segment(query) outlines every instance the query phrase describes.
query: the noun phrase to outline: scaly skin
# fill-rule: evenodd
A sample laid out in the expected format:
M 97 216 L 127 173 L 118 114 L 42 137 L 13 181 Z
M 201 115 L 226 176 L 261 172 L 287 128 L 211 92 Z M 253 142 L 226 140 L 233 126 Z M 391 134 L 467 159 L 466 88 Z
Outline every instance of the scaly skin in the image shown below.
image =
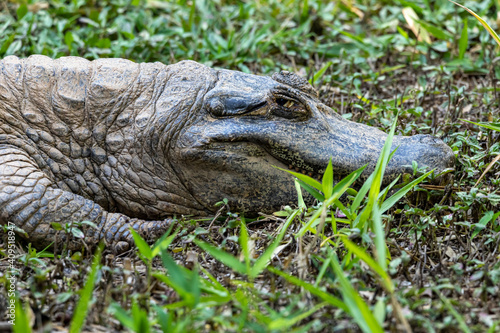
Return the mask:
M 0 224 L 14 223 L 28 234 L 29 240 L 39 247 L 55 242 L 68 241 L 71 249 L 80 249 L 83 241 L 56 234 L 49 222 L 78 222 L 89 220 L 98 226 L 97 230 L 84 226 L 85 244 L 95 246 L 101 238 L 117 252 L 128 248 L 132 243 L 129 226 L 152 242 L 169 227 L 169 219 L 175 215 L 205 216 L 214 212 L 214 202 L 227 197 L 234 209 L 252 213 L 279 209 L 280 205 L 294 203 L 296 196 L 294 187 L 288 176 L 272 166 L 289 167 L 314 175 L 321 174 L 331 156 L 335 173 L 340 177 L 368 163 L 367 174 L 373 169 L 386 135 L 377 129 L 345 120 L 318 100 L 316 91 L 302 78 L 284 71 L 271 78 L 224 70 L 214 70 L 189 60 L 168 66 L 158 63 L 137 64 L 121 59 L 99 59 L 91 62 L 75 56 L 53 60 L 43 56 L 32 56 L 23 60 L 11 56 L 0 61 Z M 453 152 L 441 141 L 430 136 L 398 137 L 394 138 L 394 147 L 400 147 L 386 170 L 387 180 L 410 170 L 413 159 L 423 166 L 441 170 L 454 165 Z

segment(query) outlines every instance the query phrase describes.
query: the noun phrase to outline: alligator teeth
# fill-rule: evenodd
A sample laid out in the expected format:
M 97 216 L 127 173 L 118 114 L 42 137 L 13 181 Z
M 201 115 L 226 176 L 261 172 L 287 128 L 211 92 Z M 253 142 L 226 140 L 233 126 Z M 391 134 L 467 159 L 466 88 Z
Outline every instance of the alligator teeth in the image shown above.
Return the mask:
M 294 102 L 292 101 L 287 101 L 284 105 L 284 107 L 289 108 L 293 106 L 294 104 Z

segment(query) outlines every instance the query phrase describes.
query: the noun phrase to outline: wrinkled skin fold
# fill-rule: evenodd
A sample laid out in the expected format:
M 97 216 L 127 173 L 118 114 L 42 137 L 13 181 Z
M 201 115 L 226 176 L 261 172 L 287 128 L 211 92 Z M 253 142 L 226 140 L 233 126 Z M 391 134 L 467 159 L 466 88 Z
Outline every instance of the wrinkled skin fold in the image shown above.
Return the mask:
M 348 121 L 320 102 L 316 91 L 303 79 L 287 71 L 267 77 L 226 70 L 215 70 L 189 60 L 168 66 L 158 63 L 137 64 L 123 59 L 99 59 L 91 62 L 75 56 L 53 60 L 43 56 L 33 56 L 22 60 L 12 56 L 0 61 L 0 224 L 12 223 L 26 231 L 28 239 L 39 247 L 55 241 L 77 248 L 82 246 L 82 240 L 72 239 L 50 227 L 50 223 L 91 221 L 97 225 L 97 230 L 83 225 L 86 246 L 95 246 L 102 238 L 117 252 L 127 249 L 132 243 L 129 227 L 133 228 L 151 242 L 168 229 L 172 217 L 181 215 L 202 216 L 213 214 L 216 202 L 226 197 L 234 210 L 250 213 L 275 211 L 285 204 L 294 204 L 296 197 L 293 181 L 288 174 L 273 167 L 290 168 L 319 177 L 331 157 L 335 173 L 339 178 L 368 163 L 365 174 L 372 172 L 387 135 L 378 129 Z M 411 137 L 395 136 L 392 149 L 399 148 L 386 169 L 386 181 L 404 172 L 412 172 L 412 162 L 416 161 L 420 167 L 443 170 L 454 166 L 454 156 L 450 148 L 440 140 L 430 136 L 419 135 Z

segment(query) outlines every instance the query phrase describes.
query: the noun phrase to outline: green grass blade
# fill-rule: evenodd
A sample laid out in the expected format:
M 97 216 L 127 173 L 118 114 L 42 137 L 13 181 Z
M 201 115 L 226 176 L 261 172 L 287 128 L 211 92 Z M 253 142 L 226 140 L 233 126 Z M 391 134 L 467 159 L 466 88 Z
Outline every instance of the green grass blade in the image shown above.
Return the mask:
M 296 178 L 295 177 L 294 184 L 297 192 L 298 200 L 298 205 L 299 209 L 304 210 L 308 209 L 304 201 L 301 189 L 300 181 Z
M 312 79 L 311 81 L 310 79 L 310 84 L 312 85 L 317 82 L 319 81 L 326 71 L 333 63 L 332 61 L 328 61 L 317 73 L 315 73 Z
M 349 313 L 364 332 L 369 333 L 374 333 L 383 332 L 382 328 L 368 306 L 345 276 L 336 256 L 335 254 L 331 262 L 331 266 L 341 286 L 341 291 L 345 303 L 349 309 Z
M 500 39 L 498 35 L 496 33 L 488 24 L 488 23 L 473 11 L 462 5 L 454 1 L 450 0 L 447 0 L 462 8 L 469 12 L 472 15 L 478 20 L 489 33 L 494 39 L 499 46 L 500 46 Z
M 196 245 L 197 245 L 216 259 L 237 272 L 241 274 L 246 274 L 246 266 L 236 258 L 230 254 L 207 243 L 195 239 L 194 241 Z
M 464 20 L 464 24 L 459 41 L 459 59 L 463 59 L 468 45 L 468 21 L 466 17 Z
M 301 186 L 316 199 L 320 201 L 324 201 L 325 199 L 325 197 L 317 190 L 311 186 L 296 178 L 296 179 L 300 186 Z
M 301 173 L 295 172 L 285 169 L 277 167 L 274 168 L 287 172 L 291 174 L 300 180 L 316 189 L 321 191 L 322 189 L 322 184 L 316 180 L 311 177 L 305 175 Z
M 135 324 L 134 320 L 130 314 L 117 303 L 112 303 L 109 307 L 108 309 L 109 313 L 115 317 L 124 326 L 128 328 L 133 331 L 135 328 Z
M 15 297 L 15 312 L 14 325 L 12 325 L 12 331 L 15 333 L 31 333 L 32 331 L 27 313 L 23 307 L 21 300 L 19 298 Z M 27 304 L 26 307 L 28 306 Z
M 486 128 L 497 131 L 500 131 L 500 125 L 496 125 L 485 123 L 478 123 L 463 119 L 459 119 L 462 121 L 464 121 L 478 126 Z
M 381 268 L 385 271 L 387 270 L 386 252 L 385 231 L 382 223 L 381 216 L 377 202 L 375 202 L 372 213 L 373 225 L 373 231 L 375 234 L 375 245 L 377 260 Z
M 322 178 L 322 191 L 325 196 L 326 200 L 332 196 L 333 186 L 333 169 L 331 159 L 330 159 Z
M 91 300 L 95 282 L 97 277 L 98 269 L 104 244 L 100 243 L 94 255 L 93 261 L 91 267 L 90 273 L 84 286 L 83 290 L 81 291 L 80 298 L 74 313 L 69 331 L 71 333 L 76 333 L 81 332 L 89 309 L 88 309 L 90 301 Z
M 240 224 L 240 232 L 239 241 L 245 262 L 246 272 L 247 275 L 250 275 L 250 258 L 249 239 L 248 230 L 247 230 L 245 222 L 243 217 L 241 217 Z
M 169 235 L 172 228 L 171 226 L 168 231 L 159 239 L 155 242 L 151 251 L 152 258 L 156 257 L 158 254 L 162 252 L 167 250 L 170 245 L 178 234 L 181 229 L 179 226 L 176 230 L 175 230 L 173 234 Z
M 389 133 L 387 137 L 376 165 L 374 172 L 374 177 L 370 187 L 370 190 L 368 196 L 368 202 L 362 216 L 360 217 L 359 228 L 363 228 L 365 223 L 368 219 L 372 212 L 373 207 L 378 197 L 380 192 L 380 188 L 382 184 L 384 173 L 390 157 L 394 155 L 394 151 L 391 152 L 392 143 L 397 122 L 398 116 L 396 116 Z
M 373 181 L 375 175 L 373 172 L 363 184 L 361 188 L 358 192 L 351 206 L 350 211 L 351 209 L 351 214 L 355 214 L 363 199 L 365 197 L 369 190 Z
M 134 229 L 130 228 L 130 231 L 134 240 L 135 244 L 139 250 L 140 254 L 145 258 L 148 260 L 152 260 L 153 258 L 153 254 L 151 248 L 147 243 Z
M 336 184 L 332 191 L 332 196 L 326 199 L 323 205 L 327 207 L 331 205 L 343 195 L 347 189 L 353 182 L 357 180 L 367 166 L 366 164 L 360 168 L 354 171 Z M 313 224 L 316 220 L 321 214 L 322 208 L 317 210 L 309 220 L 299 231 L 296 235 L 296 237 L 303 236 L 305 232 L 311 228 Z
M 283 318 L 283 317 L 273 320 L 270 324 L 269 322 L 268 328 L 271 330 L 282 330 L 290 327 L 294 325 L 315 313 L 317 311 L 327 305 L 329 304 L 325 302 L 318 304 L 313 307 L 307 311 L 301 313 L 291 318 Z
M 273 267 L 268 267 L 267 269 L 274 274 L 282 277 L 289 282 L 297 286 L 301 287 L 305 290 L 318 297 L 329 304 L 337 308 L 339 308 L 348 313 L 348 309 L 344 302 L 328 293 L 294 276 L 288 274 L 277 269 Z
M 386 200 L 383 203 L 380 208 L 380 214 L 382 214 L 392 207 L 395 204 L 413 188 L 435 171 L 431 170 L 418 178 L 409 183 L 402 188 Z
M 431 289 L 438 295 L 445 306 L 457 321 L 459 326 L 463 332 L 470 333 L 472 332 L 469 328 L 463 317 L 458 313 L 447 298 L 435 287 Z
M 392 292 L 394 288 L 391 280 L 388 274 L 384 268 L 363 249 L 352 242 L 348 238 L 344 236 L 342 237 L 342 241 L 345 247 L 350 251 L 357 257 L 366 263 L 381 279 L 383 283 L 384 287 L 387 291 Z
M 256 261 L 251 270 L 251 274 L 250 275 L 254 278 L 258 276 L 268 265 L 275 250 L 279 245 L 289 227 L 294 220 L 296 216 L 301 212 L 297 209 L 288 217 L 283 226 L 282 229 L 275 240 L 273 242 Z

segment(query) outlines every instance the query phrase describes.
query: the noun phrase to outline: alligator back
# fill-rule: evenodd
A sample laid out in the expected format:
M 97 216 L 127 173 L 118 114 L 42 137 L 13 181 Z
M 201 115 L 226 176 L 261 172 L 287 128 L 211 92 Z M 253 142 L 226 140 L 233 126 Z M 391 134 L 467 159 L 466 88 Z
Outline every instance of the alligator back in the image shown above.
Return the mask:
M 167 147 L 158 148 L 159 143 L 167 146 L 176 130 L 192 117 L 191 113 L 216 78 L 211 69 L 189 60 L 168 66 L 158 63 L 135 63 L 122 59 L 102 59 L 91 61 L 76 57 L 66 57 L 55 60 L 38 55 L 23 59 L 12 56 L 0 60 L 0 225 L 12 221 L 28 233 L 37 231 L 40 235 L 30 239 L 45 238 L 50 241 L 48 226 L 43 223 L 88 219 L 100 224 L 109 222 L 108 212 L 121 212 L 113 218 L 124 219 L 120 223 L 112 222 L 116 226 L 122 226 L 131 218 L 159 219 L 182 210 L 188 213 L 201 211 L 169 168 L 166 153 Z M 129 237 L 129 232 L 115 230 L 108 238 L 112 242 Z M 45 195 L 53 189 L 57 194 L 46 196 L 37 192 L 37 186 L 42 186 Z M 74 208 L 68 202 L 80 202 Z M 54 212 L 64 208 L 69 212 Z

